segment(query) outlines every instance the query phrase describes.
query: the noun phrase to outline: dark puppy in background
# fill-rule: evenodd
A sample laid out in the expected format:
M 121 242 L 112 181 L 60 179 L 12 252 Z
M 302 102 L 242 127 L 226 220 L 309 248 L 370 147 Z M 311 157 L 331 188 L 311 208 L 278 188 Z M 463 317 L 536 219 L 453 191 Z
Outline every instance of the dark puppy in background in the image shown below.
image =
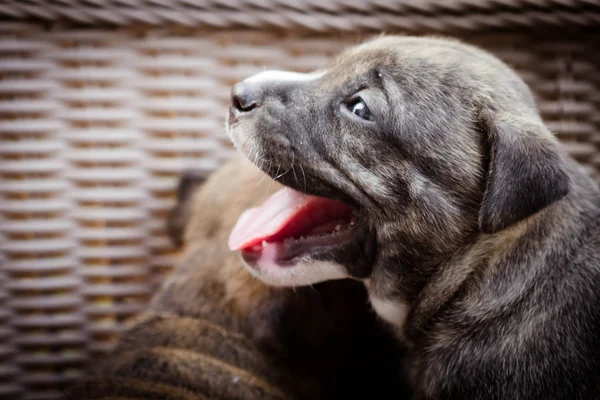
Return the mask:
M 310 74 L 266 71 L 242 81 L 233 88 L 228 130 L 235 145 L 272 177 L 289 187 L 265 204 L 244 214 L 230 235 L 230 248 L 240 249 L 250 271 L 265 282 L 279 286 L 295 286 L 348 277 L 364 281 L 377 314 L 395 326 L 399 337 L 409 346 L 411 379 L 416 399 L 600 399 L 600 194 L 597 186 L 567 154 L 542 121 L 529 88 L 512 69 L 487 52 L 454 40 L 385 36 L 344 51 L 325 68 Z M 259 228 L 248 222 L 248 216 L 264 222 Z
M 240 157 L 227 163 L 205 181 L 205 176 L 192 171 L 185 174 L 180 181 L 177 204 L 169 216 L 168 229 L 173 242 L 184 246 L 182 257 L 177 267 L 154 297 L 147 312 L 141 315 L 123 335 L 115 349 L 98 363 L 95 373 L 70 393 L 71 399 L 92 399 L 112 396 L 145 399 L 320 399 L 383 397 L 388 390 L 396 398 L 407 398 L 398 378 L 400 373 L 396 360 L 401 352 L 391 332 L 383 327 L 369 308 L 365 289 L 358 282 L 332 282 L 294 290 L 269 287 L 255 278 L 244 268 L 238 254 L 227 249 L 227 237 L 242 210 L 266 200 L 270 189 L 277 190 L 279 185 L 271 181 L 246 159 Z

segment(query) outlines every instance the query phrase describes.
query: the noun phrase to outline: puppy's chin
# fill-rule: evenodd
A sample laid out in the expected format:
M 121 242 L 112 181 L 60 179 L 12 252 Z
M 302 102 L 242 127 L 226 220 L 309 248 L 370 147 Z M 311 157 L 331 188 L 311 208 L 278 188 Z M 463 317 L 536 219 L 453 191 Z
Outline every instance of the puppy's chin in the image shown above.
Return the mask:
M 311 285 L 326 281 L 342 279 L 349 277 L 344 267 L 340 264 L 329 261 L 312 260 L 308 257 L 301 258 L 293 262 L 282 265 L 275 260 L 264 257 L 258 257 L 242 252 L 244 263 L 246 267 L 252 275 L 268 285 L 280 287 L 290 287 Z

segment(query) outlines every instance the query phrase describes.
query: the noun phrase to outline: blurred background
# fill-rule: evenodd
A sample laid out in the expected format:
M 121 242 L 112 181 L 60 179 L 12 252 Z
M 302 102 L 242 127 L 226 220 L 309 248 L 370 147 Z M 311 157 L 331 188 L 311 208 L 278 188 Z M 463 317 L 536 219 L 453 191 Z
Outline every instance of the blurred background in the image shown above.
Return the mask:
M 309 71 L 319 67 L 342 48 L 380 33 L 434 34 L 455 36 L 489 49 L 517 69 L 536 94 L 545 120 L 572 153 L 596 178 L 600 178 L 600 0 L 184 0 L 170 1 L 148 0 L 0 0 L 0 399 L 56 399 L 64 386 L 74 380 L 93 359 L 109 348 L 128 320 L 146 305 L 155 287 L 172 268 L 177 256 L 165 236 L 165 216 L 174 203 L 174 189 L 182 169 L 195 168 L 209 173 L 234 153 L 223 128 L 232 84 L 265 68 Z

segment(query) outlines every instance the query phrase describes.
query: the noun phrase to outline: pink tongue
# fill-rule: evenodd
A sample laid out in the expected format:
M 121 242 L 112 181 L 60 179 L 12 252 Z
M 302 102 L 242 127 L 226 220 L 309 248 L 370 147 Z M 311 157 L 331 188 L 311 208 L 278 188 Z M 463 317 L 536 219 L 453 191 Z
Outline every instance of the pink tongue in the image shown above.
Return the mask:
M 270 237 L 280 232 L 299 211 L 315 197 L 306 195 L 288 188 L 284 188 L 271 195 L 264 204 L 259 207 L 248 209 L 240 216 L 229 237 L 228 245 L 231 250 L 236 250 L 245 249 L 260 243 L 265 239 Z

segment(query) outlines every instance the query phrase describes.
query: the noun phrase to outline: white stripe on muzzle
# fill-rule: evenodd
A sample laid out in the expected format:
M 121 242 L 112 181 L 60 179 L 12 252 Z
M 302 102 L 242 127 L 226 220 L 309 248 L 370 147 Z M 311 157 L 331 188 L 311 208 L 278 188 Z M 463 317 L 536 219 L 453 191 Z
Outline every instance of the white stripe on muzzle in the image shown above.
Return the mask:
M 271 70 L 267 70 L 254 75 L 249 77 L 245 81 L 250 83 L 269 82 L 303 82 L 316 80 L 322 77 L 325 73 L 325 71 L 314 72 L 308 73 L 302 73 L 286 71 Z

